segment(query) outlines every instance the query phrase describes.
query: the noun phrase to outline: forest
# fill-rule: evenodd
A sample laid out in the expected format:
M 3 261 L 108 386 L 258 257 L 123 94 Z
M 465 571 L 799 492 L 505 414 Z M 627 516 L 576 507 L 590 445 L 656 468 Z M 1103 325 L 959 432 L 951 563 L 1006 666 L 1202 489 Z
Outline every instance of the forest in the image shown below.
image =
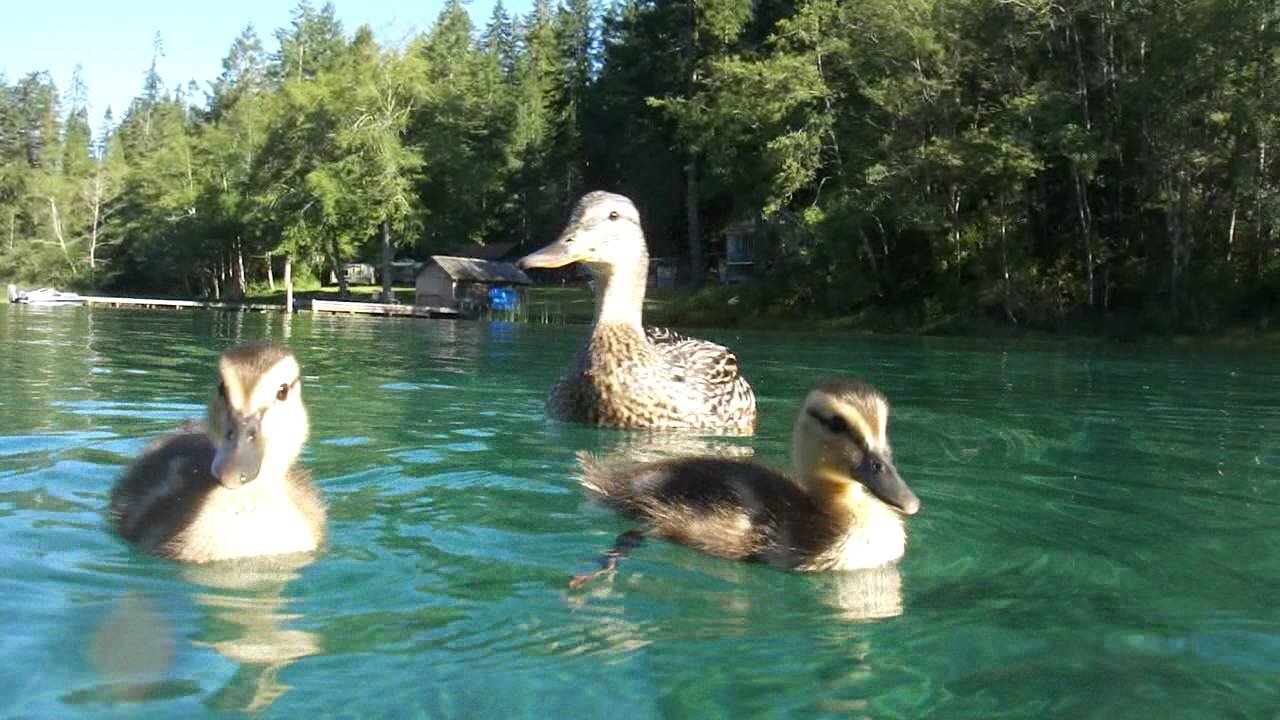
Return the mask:
M 538 0 L 527 14 L 513 16 L 500 5 L 482 23 L 451 0 L 423 34 L 394 43 L 377 40 L 368 27 L 343 28 L 332 7 L 302 1 L 288 24 L 264 39 L 251 25 L 229 43 L 221 75 L 207 86 L 166 87 L 155 67 L 139 69 L 141 93 L 93 132 L 82 82 L 60 90 L 43 71 L 0 80 L 0 281 L 118 292 L 234 298 L 282 277 L 326 277 L 343 262 L 426 256 L 470 243 L 517 242 L 530 251 L 554 238 L 581 192 L 603 188 L 630 195 L 642 213 L 652 255 L 679 257 L 686 286 L 707 285 L 728 231 L 742 236 L 755 255 L 755 277 L 737 291 L 743 311 L 782 317 L 863 317 L 906 329 L 957 319 L 1042 328 L 1109 323 L 1158 331 L 1265 325 L 1280 318 L 1280 168 L 1273 141 L 1280 132 L 1280 1 L 1264 0 L 622 0 L 603 7 L 590 0 Z

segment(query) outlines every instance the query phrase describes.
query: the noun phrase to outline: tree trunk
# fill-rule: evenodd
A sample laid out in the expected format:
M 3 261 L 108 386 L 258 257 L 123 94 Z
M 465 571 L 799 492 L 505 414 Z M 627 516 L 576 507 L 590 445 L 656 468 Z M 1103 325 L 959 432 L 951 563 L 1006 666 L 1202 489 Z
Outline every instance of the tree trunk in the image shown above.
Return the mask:
M 50 206 L 51 218 L 51 224 L 53 232 L 73 275 L 76 273 L 76 267 L 72 258 L 66 245 L 61 222 L 57 207 L 55 198 L 49 195 L 48 200 Z
M 276 289 L 273 268 L 272 258 L 270 254 L 264 256 L 269 288 L 272 292 Z
M 699 208 L 698 176 L 696 152 L 690 147 L 687 154 L 686 176 L 686 208 L 687 236 L 691 273 L 691 286 L 700 287 L 703 279 L 703 260 Z M 696 46 L 697 42 L 697 5 L 695 0 L 687 0 L 687 14 L 684 55 L 686 75 L 686 100 L 692 101 L 697 87 Z
M 1258 155 L 1257 177 L 1254 184 L 1255 201 L 1256 249 L 1254 275 L 1255 281 L 1261 278 L 1262 272 L 1265 265 L 1270 243 L 1270 229 L 1266 221 L 1266 215 L 1264 187 L 1266 183 L 1266 171 L 1267 141 L 1259 142 Z
M 1190 176 L 1184 165 L 1178 174 L 1178 205 L 1175 215 L 1178 231 L 1175 236 L 1180 245 L 1181 259 L 1175 250 L 1172 266 L 1171 289 L 1175 311 L 1177 306 L 1177 297 L 1176 290 L 1180 280 L 1181 260 L 1189 257 L 1190 249 L 1194 244 L 1193 229 L 1190 222 Z
M 96 250 L 98 242 L 103 190 L 102 171 L 102 161 L 99 159 L 96 173 L 94 179 L 91 200 L 91 210 L 92 214 L 90 231 L 88 260 L 89 282 L 91 288 L 96 288 Z
M 349 297 L 349 286 L 346 274 L 339 256 L 338 242 L 335 238 L 331 244 L 331 249 L 333 273 L 338 285 L 340 299 L 346 299 Z
M 283 280 L 285 287 L 285 308 L 287 313 L 293 313 L 293 290 L 291 268 L 291 256 L 287 255 L 285 257 L 283 272 Z
M 1084 126 L 1087 131 L 1092 128 L 1089 104 L 1087 79 L 1078 32 L 1075 26 L 1075 20 L 1073 16 L 1068 27 L 1068 32 L 1075 54 L 1077 77 L 1077 90 L 1080 100 Z
M 700 219 L 698 207 L 698 185 L 696 159 L 691 151 L 686 174 L 686 204 L 687 238 L 690 260 L 692 286 L 697 287 L 701 286 L 703 278 L 703 257 L 700 230 Z
M 1180 256 L 1183 244 L 1181 234 L 1183 226 L 1178 216 L 1178 209 L 1171 205 L 1165 208 L 1165 216 L 1167 233 L 1169 237 L 1170 249 L 1169 302 L 1171 310 L 1176 312 L 1178 295 L 1178 287 L 1180 264 Z M 1172 189 L 1169 184 L 1169 180 L 1165 180 L 1166 196 L 1172 196 Z
M 211 277 L 213 290 L 213 298 L 219 300 L 221 299 L 221 290 L 220 273 L 216 267 L 209 272 Z
M 384 303 L 392 303 L 393 299 L 391 270 L 394 253 L 391 240 L 389 221 L 384 219 L 382 226 L 382 294 Z
M 1236 230 L 1238 209 L 1233 201 L 1227 237 L 1227 247 L 1226 260 L 1229 271 L 1233 257 L 1234 243 L 1236 234 Z
M 1001 267 L 1003 290 L 1003 298 L 1004 310 L 1009 321 L 1016 324 L 1017 320 L 1012 308 L 1012 298 L 1011 275 L 1008 262 L 1007 245 L 1007 218 L 1005 210 L 1005 199 L 1001 197 L 1001 212 L 999 222 L 999 227 L 1001 258 Z
M 241 299 L 246 295 L 246 278 L 241 237 L 237 235 L 234 245 L 234 252 L 235 258 L 233 267 L 238 294 Z
M 878 286 L 879 278 L 878 262 L 874 251 L 871 246 L 870 241 L 860 222 L 858 225 L 858 233 L 862 243 L 863 252 L 869 262 L 872 275 Z
M 1083 249 L 1088 305 L 1093 308 L 1095 302 L 1094 259 L 1091 239 L 1092 231 L 1091 215 L 1088 203 L 1085 185 L 1077 162 L 1073 161 L 1072 166 L 1077 205 L 1077 211 Z

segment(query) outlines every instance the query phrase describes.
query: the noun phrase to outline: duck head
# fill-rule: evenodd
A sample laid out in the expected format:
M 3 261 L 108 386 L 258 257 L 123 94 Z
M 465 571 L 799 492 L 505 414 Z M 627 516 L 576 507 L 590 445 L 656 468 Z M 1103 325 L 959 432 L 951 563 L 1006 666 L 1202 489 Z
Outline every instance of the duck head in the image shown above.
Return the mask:
M 882 394 L 870 386 L 860 382 L 828 381 L 809 393 L 797 419 L 793 436 L 793 460 L 797 477 L 809 486 L 810 491 L 823 496 L 840 496 L 846 493 L 865 493 L 903 514 L 910 515 L 918 511 L 920 502 L 895 468 L 887 436 L 888 402 Z
M 235 489 L 253 481 L 262 475 L 282 476 L 300 453 L 308 433 L 308 419 L 301 395 L 300 368 L 294 355 L 286 348 L 271 344 L 255 344 L 240 347 L 224 352 L 219 359 L 219 385 L 208 409 L 208 426 L 211 438 L 217 449 L 210 471 L 224 487 Z
M 617 268 L 635 266 L 643 267 L 647 274 L 647 251 L 638 211 L 630 199 L 622 195 L 601 191 L 585 194 L 576 205 L 565 228 L 555 242 L 519 260 L 518 265 L 522 268 L 559 268 L 574 262 L 580 262 L 586 265 L 596 277 L 606 279 L 614 274 Z

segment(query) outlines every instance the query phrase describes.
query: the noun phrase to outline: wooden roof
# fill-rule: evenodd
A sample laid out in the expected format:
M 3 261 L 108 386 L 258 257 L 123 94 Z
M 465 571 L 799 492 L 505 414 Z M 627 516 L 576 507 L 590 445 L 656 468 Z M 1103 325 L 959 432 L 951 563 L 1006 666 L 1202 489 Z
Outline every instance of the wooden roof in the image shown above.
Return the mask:
M 431 261 L 442 268 L 454 281 L 463 281 L 493 284 L 508 284 L 531 285 L 532 281 L 526 274 L 511 263 L 505 262 L 441 255 L 432 255 Z M 423 271 L 431 265 L 424 265 Z

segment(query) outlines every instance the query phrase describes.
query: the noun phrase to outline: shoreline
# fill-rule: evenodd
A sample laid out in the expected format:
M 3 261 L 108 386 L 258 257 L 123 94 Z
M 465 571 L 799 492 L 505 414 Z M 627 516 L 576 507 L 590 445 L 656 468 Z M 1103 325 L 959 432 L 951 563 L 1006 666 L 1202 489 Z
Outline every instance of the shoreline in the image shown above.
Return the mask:
M 727 331 L 742 330 L 786 333 L 798 331 L 905 338 L 946 338 L 1027 342 L 1042 344 L 1080 343 L 1109 346 L 1238 349 L 1243 350 L 1280 348 L 1280 328 L 1272 329 L 1266 321 L 1235 323 L 1198 332 L 1183 330 L 1162 331 L 1142 327 L 1141 321 L 1123 317 L 1090 321 L 1067 321 L 1057 328 L 1038 325 L 1013 325 L 984 318 L 945 317 L 930 323 L 905 322 L 895 325 L 893 317 L 872 316 L 872 310 L 838 317 L 786 312 L 774 307 L 767 312 L 735 311 L 733 285 L 701 289 L 667 288 L 651 291 L 645 302 L 645 324 L 690 329 Z M 594 300 L 589 288 L 582 285 L 565 287 L 531 287 L 521 322 L 533 324 L 590 324 Z M 159 300 L 215 305 L 276 306 L 283 310 L 284 290 L 250 292 L 238 301 L 191 298 L 155 298 Z M 336 289 L 327 286 L 294 291 L 296 300 L 340 299 Z M 357 303 L 366 302 L 381 291 L 380 287 L 354 286 L 344 300 Z M 413 288 L 394 288 L 399 301 L 412 304 Z M 10 304 L 7 298 L 0 297 L 0 304 Z M 553 318 L 541 322 L 536 317 Z

